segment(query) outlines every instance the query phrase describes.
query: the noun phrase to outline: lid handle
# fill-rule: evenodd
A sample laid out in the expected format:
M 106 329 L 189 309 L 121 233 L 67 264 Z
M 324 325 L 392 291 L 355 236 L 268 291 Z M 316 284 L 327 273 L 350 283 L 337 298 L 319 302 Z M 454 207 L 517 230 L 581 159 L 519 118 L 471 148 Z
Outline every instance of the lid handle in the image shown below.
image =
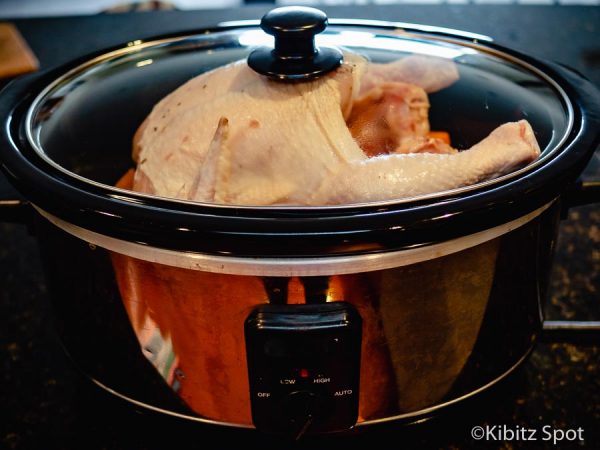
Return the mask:
M 338 49 L 327 47 L 317 48 L 315 44 L 315 35 L 324 31 L 328 23 L 326 14 L 318 9 L 306 7 L 292 6 L 273 9 L 264 15 L 261 21 L 261 28 L 267 33 L 274 36 L 275 40 L 274 49 L 264 47 L 254 50 L 248 57 L 248 65 L 258 73 L 280 81 L 298 81 L 316 78 L 336 69 L 343 62 L 343 55 Z

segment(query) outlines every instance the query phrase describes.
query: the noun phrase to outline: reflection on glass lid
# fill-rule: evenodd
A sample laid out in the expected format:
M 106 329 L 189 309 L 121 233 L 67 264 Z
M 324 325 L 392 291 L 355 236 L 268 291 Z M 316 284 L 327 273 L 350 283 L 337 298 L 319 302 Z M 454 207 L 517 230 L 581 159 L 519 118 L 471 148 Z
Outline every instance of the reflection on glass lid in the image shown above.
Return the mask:
M 345 50 L 345 64 L 337 71 L 314 82 L 294 85 L 270 82 L 248 69 L 243 60 L 255 46 L 269 43 L 271 38 L 258 30 L 246 29 L 139 43 L 100 57 L 71 71 L 42 92 L 29 112 L 28 131 L 31 142 L 45 160 L 61 170 L 88 183 L 114 185 L 131 168 L 137 170 L 134 178 L 121 182 L 121 188 L 132 188 L 141 193 L 197 202 L 254 206 L 310 206 L 400 202 L 468 191 L 504 181 L 533 168 L 558 149 L 570 126 L 570 108 L 561 91 L 549 78 L 526 64 L 477 44 L 429 36 L 359 28 L 334 27 L 316 39 L 319 45 L 335 45 Z

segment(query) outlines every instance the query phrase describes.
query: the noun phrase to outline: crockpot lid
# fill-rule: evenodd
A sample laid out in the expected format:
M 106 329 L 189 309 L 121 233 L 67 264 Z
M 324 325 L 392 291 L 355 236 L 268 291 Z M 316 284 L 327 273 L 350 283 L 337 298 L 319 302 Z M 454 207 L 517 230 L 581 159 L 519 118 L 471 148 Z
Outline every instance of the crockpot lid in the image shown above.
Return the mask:
M 436 28 L 376 22 L 332 20 L 326 31 L 316 37 L 317 46 L 342 48 L 365 56 L 372 62 L 390 62 L 416 53 L 452 60 L 459 67 L 460 79 L 450 87 L 429 95 L 431 129 L 449 131 L 455 148 L 469 148 L 502 123 L 524 119 L 530 121 L 543 154 L 527 167 L 500 178 L 459 189 L 420 196 L 372 203 L 318 207 L 254 207 L 208 204 L 156 197 L 113 187 L 117 181 L 134 164 L 130 156 L 133 134 L 157 101 L 194 76 L 245 57 L 261 46 L 273 46 L 273 38 L 260 29 L 257 22 L 231 23 L 211 30 L 130 42 L 123 46 L 76 62 L 36 78 L 26 89 L 29 95 L 12 112 L 14 120 L 6 131 L 18 154 L 12 153 L 9 158 L 26 164 L 18 170 L 8 167 L 9 173 L 21 172 L 14 182 L 40 208 L 80 226 L 123 239 L 168 248 L 214 253 L 258 256 L 281 255 L 293 256 L 381 251 L 423 245 L 505 223 L 530 212 L 556 197 L 562 186 L 548 186 L 550 168 L 581 135 L 582 121 L 580 99 L 556 68 L 497 46 L 483 36 Z M 564 175 L 573 179 L 586 161 L 578 152 Z M 251 238 L 265 239 L 265 246 Z
M 135 131 L 159 100 L 196 75 L 237 60 L 250 58 L 273 47 L 274 39 L 253 23 L 236 29 L 148 41 L 132 41 L 123 48 L 104 54 L 77 67 L 55 81 L 36 98 L 28 111 L 25 126 L 29 144 L 44 161 L 69 177 L 111 189 L 120 176 L 133 166 L 131 147 Z M 316 37 L 319 53 L 340 48 L 363 55 L 373 62 L 391 62 L 410 55 L 426 55 L 454 61 L 460 71 L 460 79 L 451 86 L 429 95 L 431 130 L 449 131 L 455 148 L 465 149 L 478 142 L 503 123 L 526 119 L 531 123 L 543 152 L 538 160 L 524 168 L 491 180 L 461 188 L 414 197 L 389 199 L 378 203 L 382 205 L 466 194 L 475 189 L 493 185 L 518 177 L 544 163 L 567 137 L 572 125 L 572 107 L 561 87 L 534 67 L 479 44 L 479 38 L 466 42 L 438 35 L 414 34 L 409 31 L 335 25 Z M 302 77 L 315 76 L 320 73 L 302 74 L 314 69 L 303 61 L 299 70 Z M 272 57 L 275 68 L 284 71 L 289 58 L 279 58 L 286 63 L 278 65 L 277 57 Z M 273 77 L 293 79 L 300 77 L 280 72 Z M 302 39 L 294 35 L 289 40 L 296 42 Z M 276 41 L 286 41 L 279 36 Z

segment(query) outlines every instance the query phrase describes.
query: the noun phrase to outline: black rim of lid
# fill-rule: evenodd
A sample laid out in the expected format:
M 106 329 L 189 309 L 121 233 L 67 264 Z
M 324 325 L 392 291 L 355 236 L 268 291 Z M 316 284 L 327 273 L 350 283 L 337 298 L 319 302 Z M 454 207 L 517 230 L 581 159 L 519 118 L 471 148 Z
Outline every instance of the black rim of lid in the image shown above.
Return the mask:
M 6 118 L 1 131 L 3 144 L 0 150 L 3 168 L 10 180 L 33 204 L 66 221 L 87 229 L 116 238 L 168 249 L 223 255 L 261 257 L 304 257 L 358 254 L 396 250 L 435 243 L 486 229 L 518 218 L 555 199 L 578 177 L 596 148 L 600 137 L 600 108 L 597 90 L 582 77 L 555 64 L 547 63 L 487 42 L 484 46 L 504 53 L 536 67 L 558 83 L 566 93 L 573 106 L 574 125 L 562 148 L 544 164 L 518 178 L 460 195 L 397 204 L 348 206 L 339 208 L 274 208 L 224 207 L 179 202 L 165 199 L 115 191 L 69 178 L 41 159 L 30 146 L 25 135 L 24 118 L 33 99 L 54 79 L 93 57 L 108 52 L 104 51 L 80 59 L 58 69 L 35 75 L 10 84 L 3 93 L 4 101 L 0 103 L 0 117 Z M 230 30 L 234 27 L 208 29 L 201 32 Z M 465 41 L 464 36 L 450 36 Z

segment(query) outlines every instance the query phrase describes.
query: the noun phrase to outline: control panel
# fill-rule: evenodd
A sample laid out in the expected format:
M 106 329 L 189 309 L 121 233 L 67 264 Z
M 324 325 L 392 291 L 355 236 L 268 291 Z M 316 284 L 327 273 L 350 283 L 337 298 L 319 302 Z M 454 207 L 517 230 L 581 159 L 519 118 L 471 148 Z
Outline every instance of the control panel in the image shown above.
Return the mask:
M 262 305 L 255 308 L 246 320 L 245 335 L 253 422 L 257 429 L 265 432 L 289 434 L 297 438 L 305 433 L 341 431 L 353 427 L 357 421 L 362 321 L 356 309 L 347 302 L 332 302 L 322 304 Z

